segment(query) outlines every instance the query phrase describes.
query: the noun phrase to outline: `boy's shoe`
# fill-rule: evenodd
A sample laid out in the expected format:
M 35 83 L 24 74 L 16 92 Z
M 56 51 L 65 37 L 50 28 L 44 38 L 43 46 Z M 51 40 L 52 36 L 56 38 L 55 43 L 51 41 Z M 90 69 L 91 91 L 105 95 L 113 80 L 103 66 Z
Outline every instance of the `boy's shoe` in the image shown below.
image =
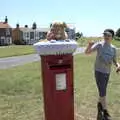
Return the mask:
M 104 118 L 104 114 L 102 104 L 99 102 L 97 105 L 98 110 L 97 119 L 98 120 L 106 120 Z
M 112 120 L 110 115 L 107 110 L 102 111 L 104 112 L 104 116 L 105 120 Z

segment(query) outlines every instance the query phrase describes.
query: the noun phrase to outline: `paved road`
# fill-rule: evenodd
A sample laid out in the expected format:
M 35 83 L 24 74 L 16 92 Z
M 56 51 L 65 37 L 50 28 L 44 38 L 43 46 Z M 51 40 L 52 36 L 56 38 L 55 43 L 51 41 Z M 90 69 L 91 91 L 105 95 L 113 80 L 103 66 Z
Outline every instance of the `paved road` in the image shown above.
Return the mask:
M 0 59 L 0 69 L 6 69 L 21 65 L 23 65 L 27 63 L 36 62 L 34 61 L 39 61 L 40 59 L 39 55 L 35 54 L 29 54 L 31 55 L 26 55 L 13 57 L 1 58 Z M 83 53 L 85 48 L 78 48 L 75 53 L 75 54 L 82 53 Z
M 14 57 L 2 58 L 0 58 L 0 69 L 5 69 L 13 67 L 20 65 L 23 65 L 27 63 L 38 61 L 40 59 L 38 55 L 36 54 L 30 54 L 32 55 L 27 55 Z

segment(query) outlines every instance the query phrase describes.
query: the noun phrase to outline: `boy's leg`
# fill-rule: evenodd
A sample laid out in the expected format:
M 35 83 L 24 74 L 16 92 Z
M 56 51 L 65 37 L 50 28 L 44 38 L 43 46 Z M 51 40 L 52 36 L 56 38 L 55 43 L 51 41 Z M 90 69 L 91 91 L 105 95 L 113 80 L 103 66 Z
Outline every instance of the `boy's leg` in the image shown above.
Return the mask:
M 97 116 L 97 120 L 103 120 L 104 116 L 102 105 L 99 101 L 97 105 L 98 111 Z
M 95 73 L 96 81 L 99 93 L 99 97 L 100 95 L 99 100 L 99 101 L 102 105 L 103 109 L 107 109 L 106 98 L 106 91 L 109 78 L 109 74 L 105 74 L 97 71 Z
M 111 120 L 111 118 L 107 110 L 106 97 L 106 91 L 109 78 L 109 74 L 99 73 L 101 72 L 95 72 L 96 81 L 99 93 L 99 97 L 100 95 L 98 104 L 101 104 L 102 105 L 101 112 L 99 112 L 98 111 L 98 115 L 99 117 L 99 113 L 102 114 L 103 114 L 104 119 L 107 120 Z
M 102 97 L 99 97 L 99 100 L 98 100 L 102 105 L 103 109 L 107 109 L 106 96 Z

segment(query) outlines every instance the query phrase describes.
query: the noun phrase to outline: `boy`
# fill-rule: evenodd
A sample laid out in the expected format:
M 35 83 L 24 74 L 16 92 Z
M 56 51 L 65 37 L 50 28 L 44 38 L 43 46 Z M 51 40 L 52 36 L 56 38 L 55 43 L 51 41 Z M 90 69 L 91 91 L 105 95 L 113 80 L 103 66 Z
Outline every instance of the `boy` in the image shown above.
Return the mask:
M 104 41 L 98 42 L 94 44 L 93 42 L 89 42 L 89 44 L 86 49 L 85 52 L 87 54 L 89 54 L 93 52 L 93 51 L 97 51 L 97 53 L 95 65 L 95 77 L 99 93 L 99 101 L 97 107 L 98 105 L 98 112 L 97 119 L 99 120 L 101 116 L 103 116 L 105 120 L 111 120 L 111 118 L 107 110 L 106 101 L 106 93 L 107 85 L 108 83 L 111 70 L 111 66 L 113 62 L 114 64 L 117 68 L 116 72 L 119 72 L 120 70 L 120 64 L 117 62 L 116 57 L 116 49 L 111 43 L 114 36 L 114 31 L 111 29 L 106 29 L 103 34 L 104 36 Z

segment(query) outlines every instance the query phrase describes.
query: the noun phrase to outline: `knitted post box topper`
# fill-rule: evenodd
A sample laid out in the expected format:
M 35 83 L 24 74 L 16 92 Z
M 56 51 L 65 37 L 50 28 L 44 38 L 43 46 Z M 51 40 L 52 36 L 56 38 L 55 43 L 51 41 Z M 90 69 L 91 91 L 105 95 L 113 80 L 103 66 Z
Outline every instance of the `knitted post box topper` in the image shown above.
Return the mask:
M 67 27 L 66 23 L 62 22 L 63 23 L 60 22 L 56 22 L 52 24 L 51 27 L 50 31 L 47 33 L 47 40 L 64 40 L 68 38 L 66 31 L 65 33 L 65 28 L 67 28 Z

